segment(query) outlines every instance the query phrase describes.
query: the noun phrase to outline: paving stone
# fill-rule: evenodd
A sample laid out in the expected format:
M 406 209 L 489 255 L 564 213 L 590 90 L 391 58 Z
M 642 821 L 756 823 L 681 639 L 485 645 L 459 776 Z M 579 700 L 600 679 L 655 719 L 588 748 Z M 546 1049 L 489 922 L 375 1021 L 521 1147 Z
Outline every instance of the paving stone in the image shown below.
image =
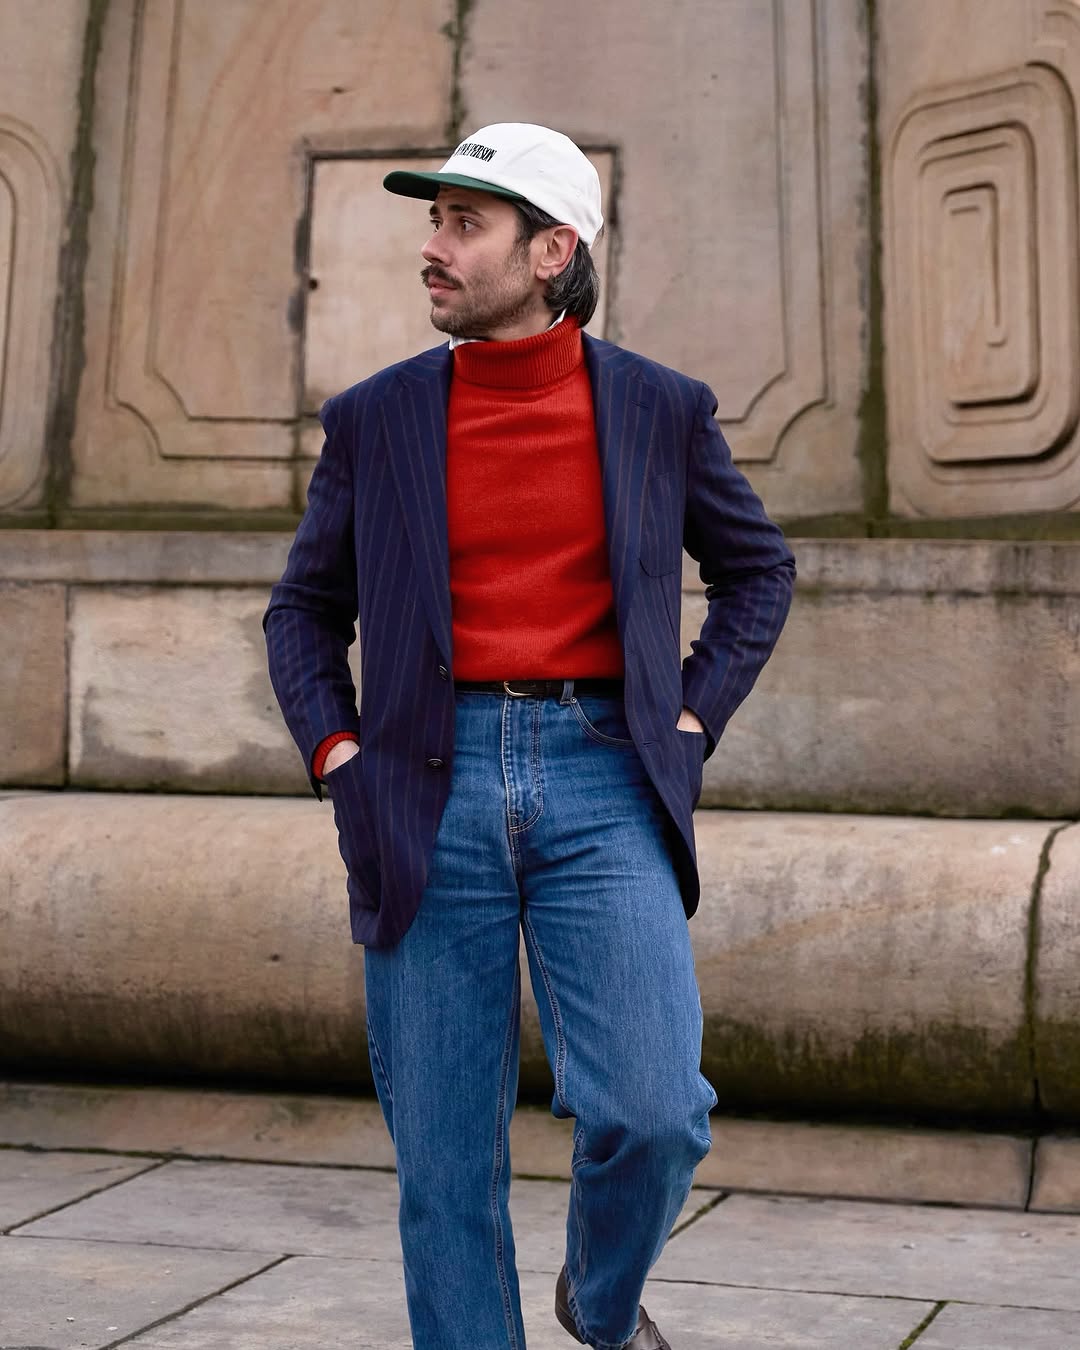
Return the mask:
M 115 1183 L 134 1176 L 155 1164 L 147 1161 L 126 1160 L 78 1153 L 46 1153 L 0 1150 L 0 1229 L 7 1229 L 25 1222 L 58 1206 L 65 1205 Z
M 754 1289 L 713 1288 L 651 1280 L 647 1286 L 642 1301 L 672 1345 L 690 1347 L 694 1350 L 802 1350 L 851 1350 L 894 1350 L 930 1311 L 932 1305 L 896 1299 L 863 1298 Z M 552 1338 L 550 1350 L 565 1350 L 565 1345 Z
M 672 1240 L 653 1272 L 663 1279 L 937 1301 L 942 1300 L 1080 1310 L 1080 1282 L 1076 1277 L 1080 1252 L 1080 1220 L 1055 1216 L 847 1202 L 732 1196 Z
M 289 1350 L 356 1350 L 360 1346 L 377 1346 L 382 1350 L 412 1350 L 401 1268 L 368 1261 L 296 1257 L 194 1309 L 174 1321 L 138 1336 L 131 1344 L 141 1350 Z
M 173 1247 L 127 1245 L 123 1243 L 39 1240 L 19 1236 L 0 1239 L 0 1346 L 38 1350 L 80 1350 L 108 1345 L 190 1305 L 265 1267 L 271 1256 L 206 1249 L 196 1251 Z
M 355 1171 L 227 1163 L 175 1161 L 123 1187 L 93 1197 L 21 1230 L 28 1235 L 167 1244 L 259 1252 L 379 1258 L 397 1254 L 397 1184 L 394 1175 L 375 1171 Z
M 917 1341 L 918 1350 L 1019 1350 L 1059 1350 L 1080 1345 L 1080 1316 L 1071 1313 L 1022 1308 L 994 1308 L 963 1306 L 949 1306 L 944 1309 Z

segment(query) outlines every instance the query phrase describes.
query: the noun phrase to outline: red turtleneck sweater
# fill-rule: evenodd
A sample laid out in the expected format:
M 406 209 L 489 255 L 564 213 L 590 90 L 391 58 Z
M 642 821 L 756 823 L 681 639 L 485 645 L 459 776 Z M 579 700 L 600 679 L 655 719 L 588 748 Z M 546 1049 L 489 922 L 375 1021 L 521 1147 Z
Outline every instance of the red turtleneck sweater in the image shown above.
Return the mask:
M 456 346 L 448 416 L 447 492 L 454 677 L 461 680 L 616 677 L 623 673 L 623 657 L 616 627 L 603 512 L 601 478 L 591 391 L 579 326 L 569 317 L 540 335 L 509 342 L 472 342 Z
M 591 390 L 578 323 L 570 317 L 539 335 L 510 342 L 473 341 L 456 346 L 448 414 L 447 471 L 448 534 L 453 628 L 453 675 L 460 680 L 615 677 L 623 674 L 623 657 L 616 625 L 602 502 L 602 485 Z M 312 761 L 317 778 L 331 746 L 352 733 L 338 733 L 322 741 Z

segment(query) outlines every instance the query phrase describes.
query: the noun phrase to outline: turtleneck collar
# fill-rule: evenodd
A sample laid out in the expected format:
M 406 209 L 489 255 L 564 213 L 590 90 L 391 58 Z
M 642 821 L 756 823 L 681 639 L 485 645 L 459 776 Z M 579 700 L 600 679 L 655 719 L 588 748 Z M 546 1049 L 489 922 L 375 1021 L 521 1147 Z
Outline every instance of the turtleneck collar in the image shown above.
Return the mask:
M 570 316 L 539 334 L 511 341 L 478 341 L 459 344 L 453 349 L 454 377 L 476 385 L 512 389 L 536 388 L 553 383 L 571 374 L 584 360 L 581 332 L 576 319 Z

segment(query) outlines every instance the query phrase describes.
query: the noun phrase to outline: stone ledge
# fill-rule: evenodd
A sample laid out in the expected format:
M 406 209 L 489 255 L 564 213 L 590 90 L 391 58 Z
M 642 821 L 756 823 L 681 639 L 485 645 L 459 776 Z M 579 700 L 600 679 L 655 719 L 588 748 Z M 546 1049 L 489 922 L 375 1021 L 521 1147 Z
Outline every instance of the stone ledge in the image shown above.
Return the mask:
M 117 530 L 11 529 L 0 529 L 0 580 L 81 584 L 241 585 L 270 586 L 281 576 L 293 534 L 281 531 Z M 1080 543 L 1061 542 L 876 539 L 794 539 L 790 541 L 798 560 L 798 587 L 837 593 L 1060 596 L 1080 594 Z M 684 554 L 683 589 L 697 593 L 703 589 L 694 560 Z
M 331 1166 L 394 1168 L 394 1153 L 378 1105 L 373 1099 L 152 1087 L 127 1088 L 0 1082 L 0 1146 Z M 1025 1207 L 1033 1141 L 1011 1134 L 753 1120 L 716 1116 L 712 1120 L 713 1148 L 697 1171 L 696 1185 L 728 1190 L 1019 1209 Z M 523 1106 L 516 1111 L 511 1130 L 511 1153 L 515 1175 L 568 1179 L 573 1122 L 554 1119 L 545 1108 Z M 1080 1194 L 1080 1154 L 1066 1161 L 1074 1194 Z
M 292 535 L 278 532 L 60 530 L 0 529 L 0 579 L 30 582 L 64 582 L 72 584 L 203 585 L 239 585 L 268 586 L 277 581 L 283 571 Z
M 369 1085 L 364 1038 L 362 954 L 348 942 L 342 873 L 329 808 L 310 800 L 69 793 L 0 798 L 0 1043 L 8 1071 L 110 1073 Z M 704 1064 L 727 1109 L 825 1113 L 834 1110 L 1022 1119 L 1036 1109 L 1027 974 L 1032 897 L 1050 824 L 704 812 L 697 817 L 704 900 L 691 926 L 705 1016 Z M 533 1003 L 525 999 L 522 1086 L 536 1100 L 551 1091 Z M 1044 1100 L 1071 1101 L 1066 1085 L 1077 1066 L 1063 1053 L 1048 1064 L 1040 1085 Z M 1080 1009 L 1065 972 L 1058 984 L 1036 990 L 1068 1025 L 1080 1024 Z

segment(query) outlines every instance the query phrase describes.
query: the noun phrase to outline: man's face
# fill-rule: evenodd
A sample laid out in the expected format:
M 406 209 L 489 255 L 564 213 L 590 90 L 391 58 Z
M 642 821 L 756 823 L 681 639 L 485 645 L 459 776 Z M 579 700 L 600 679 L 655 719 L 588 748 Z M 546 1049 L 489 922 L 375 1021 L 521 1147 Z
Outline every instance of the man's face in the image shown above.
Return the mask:
M 453 336 L 499 338 L 513 337 L 544 328 L 551 319 L 543 300 L 544 282 L 537 277 L 534 255 L 543 247 L 543 241 L 520 242 L 518 235 L 519 216 L 511 202 L 493 194 L 459 188 L 443 188 L 431 208 L 433 233 L 420 252 L 428 265 L 420 273 L 431 300 L 431 322 L 436 329 Z

